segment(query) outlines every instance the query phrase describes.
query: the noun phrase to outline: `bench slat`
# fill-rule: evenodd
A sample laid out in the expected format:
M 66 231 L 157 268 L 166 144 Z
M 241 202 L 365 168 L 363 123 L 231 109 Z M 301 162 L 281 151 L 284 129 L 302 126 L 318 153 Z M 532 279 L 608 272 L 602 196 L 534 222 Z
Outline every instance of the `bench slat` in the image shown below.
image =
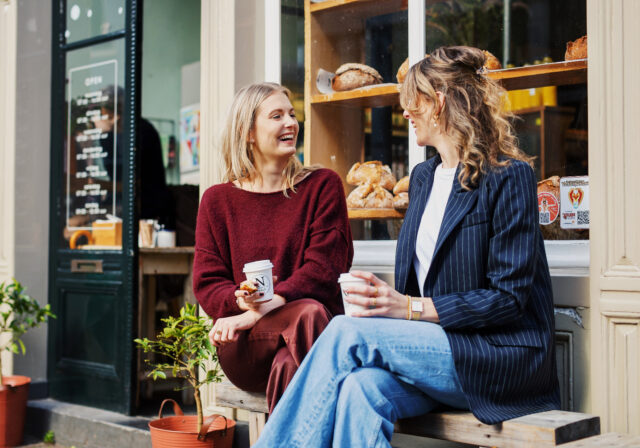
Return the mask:
M 215 393 L 216 405 L 219 406 L 244 409 L 255 412 L 268 413 L 267 401 L 264 394 L 247 392 L 237 388 L 230 381 L 223 381 L 223 382 L 215 384 Z
M 497 425 L 487 425 L 480 422 L 470 412 L 450 411 L 439 413 L 432 413 L 409 419 L 399 421 L 396 425 L 397 432 L 412 435 L 486 446 L 498 446 L 502 448 L 512 448 L 554 446 L 581 438 L 600 434 L 600 421 L 599 417 L 586 414 L 562 411 L 549 411 L 509 420 Z
M 612 433 L 607 433 L 602 435 L 591 437 L 561 445 L 561 448 L 594 448 L 598 447 L 617 448 L 621 448 L 640 447 L 640 436 L 633 436 L 624 434 Z

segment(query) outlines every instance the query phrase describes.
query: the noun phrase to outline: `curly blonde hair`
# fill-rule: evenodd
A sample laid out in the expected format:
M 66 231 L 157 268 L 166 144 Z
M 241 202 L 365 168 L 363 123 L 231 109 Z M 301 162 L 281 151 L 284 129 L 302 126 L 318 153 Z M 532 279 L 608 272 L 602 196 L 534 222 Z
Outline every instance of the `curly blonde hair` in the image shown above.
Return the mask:
M 439 47 L 427 57 L 410 68 L 401 89 L 400 102 L 403 108 L 411 113 L 421 113 L 427 103 L 438 104 L 437 92 L 442 92 L 445 98 L 440 117 L 445 133 L 454 139 L 462 166 L 458 179 L 463 188 L 468 190 L 477 186 L 482 174 L 492 167 L 505 166 L 513 159 L 525 161 L 531 165 L 534 158 L 527 155 L 518 148 L 511 121 L 514 115 L 508 111 L 504 104 L 505 90 L 496 82 L 484 75 L 485 54 L 480 49 L 464 46 Z
M 221 149 L 224 165 L 223 181 L 228 182 L 244 179 L 252 181 L 261 176 L 255 166 L 254 146 L 249 142 L 250 133 L 255 124 L 256 113 L 261 104 L 269 97 L 276 93 L 284 93 L 290 100 L 291 94 L 289 89 L 278 84 L 265 82 L 246 86 L 240 89 L 235 95 L 221 139 Z M 294 153 L 283 171 L 284 182 L 283 195 L 288 196 L 287 192 L 288 188 L 295 192 L 295 184 L 298 179 L 320 167 L 304 167 Z

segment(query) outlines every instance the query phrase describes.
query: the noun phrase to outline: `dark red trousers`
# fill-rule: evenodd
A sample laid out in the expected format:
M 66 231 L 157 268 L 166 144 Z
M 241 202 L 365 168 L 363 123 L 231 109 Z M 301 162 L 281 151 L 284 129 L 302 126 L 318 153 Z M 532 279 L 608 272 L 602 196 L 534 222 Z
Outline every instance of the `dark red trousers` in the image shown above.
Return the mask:
M 312 299 L 301 299 L 287 303 L 265 315 L 249 330 L 241 331 L 238 340 L 218 348 L 218 353 L 220 364 L 227 378 L 237 387 L 246 391 L 266 393 L 270 414 L 273 410 L 303 359 L 317 338 L 328 324 L 332 316 L 322 304 Z

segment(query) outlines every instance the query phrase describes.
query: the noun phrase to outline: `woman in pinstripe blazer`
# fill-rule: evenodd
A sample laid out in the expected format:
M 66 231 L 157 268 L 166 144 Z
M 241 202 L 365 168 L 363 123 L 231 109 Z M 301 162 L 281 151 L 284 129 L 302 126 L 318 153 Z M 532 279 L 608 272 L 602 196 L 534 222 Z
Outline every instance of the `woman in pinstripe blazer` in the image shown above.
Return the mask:
M 408 208 L 397 245 L 395 289 L 370 273 L 352 270 L 352 274 L 367 280 L 367 285 L 350 287 L 348 301 L 368 307 L 354 317 L 336 316 L 311 349 L 268 422 L 257 447 L 389 446 L 395 420 L 428 412 L 441 404 L 471 410 L 480 421 L 491 424 L 519 416 L 559 408 L 559 392 L 553 343 L 554 327 L 551 285 L 542 236 L 538 227 L 536 181 L 529 158 L 519 150 L 501 99 L 502 88 L 483 74 L 484 52 L 470 47 L 441 47 L 409 70 L 399 98 L 421 146 L 435 146 L 439 155 L 417 166 L 411 173 Z

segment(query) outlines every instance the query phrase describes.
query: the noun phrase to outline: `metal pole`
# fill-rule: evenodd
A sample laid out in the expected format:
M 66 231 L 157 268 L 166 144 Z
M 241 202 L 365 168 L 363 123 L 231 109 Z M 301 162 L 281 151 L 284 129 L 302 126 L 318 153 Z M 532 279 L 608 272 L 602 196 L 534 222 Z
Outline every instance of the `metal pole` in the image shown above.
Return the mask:
M 504 0 L 503 27 L 503 67 L 506 68 L 509 63 L 510 49 L 510 43 L 511 9 L 511 0 Z

